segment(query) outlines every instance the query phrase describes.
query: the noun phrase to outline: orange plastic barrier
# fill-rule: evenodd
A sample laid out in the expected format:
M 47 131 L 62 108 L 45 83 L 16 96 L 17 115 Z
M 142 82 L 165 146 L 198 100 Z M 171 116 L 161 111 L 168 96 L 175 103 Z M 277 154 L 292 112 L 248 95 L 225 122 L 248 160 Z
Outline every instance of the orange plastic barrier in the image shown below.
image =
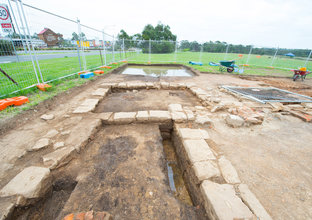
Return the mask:
M 104 68 L 111 69 L 113 67 L 107 66 L 102 66 L 99 68 Z
M 27 102 L 29 102 L 29 99 L 27 97 L 23 96 L 18 96 L 20 97 L 16 97 L 4 99 L 0 100 L 0 110 L 3 110 L 9 106 L 13 105 L 18 106 L 19 106 Z
M 95 69 L 94 74 L 104 74 L 104 71 L 102 70 L 96 70 Z
M 122 61 L 120 62 L 127 63 L 127 61 L 126 61 Z
M 53 87 L 51 85 L 45 84 L 39 84 L 38 83 L 37 88 L 42 91 L 46 91 L 47 89 Z

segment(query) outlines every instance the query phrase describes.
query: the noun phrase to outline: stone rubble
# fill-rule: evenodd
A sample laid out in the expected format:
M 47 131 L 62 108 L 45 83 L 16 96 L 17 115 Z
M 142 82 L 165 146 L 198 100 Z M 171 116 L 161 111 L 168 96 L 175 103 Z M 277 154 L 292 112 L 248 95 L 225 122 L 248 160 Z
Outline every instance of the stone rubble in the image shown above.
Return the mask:
M 49 120 L 50 120 L 54 119 L 54 115 L 52 114 L 45 114 L 40 117 L 40 118 L 46 121 Z

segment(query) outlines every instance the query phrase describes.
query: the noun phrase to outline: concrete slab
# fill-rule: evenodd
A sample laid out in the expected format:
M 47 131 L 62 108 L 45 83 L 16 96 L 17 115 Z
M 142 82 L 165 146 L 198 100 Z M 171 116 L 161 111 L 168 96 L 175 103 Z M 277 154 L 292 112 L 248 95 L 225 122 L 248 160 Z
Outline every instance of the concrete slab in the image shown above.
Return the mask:
M 202 193 L 204 197 L 204 200 L 206 212 L 209 216 L 210 219 L 230 220 L 235 219 L 253 219 L 253 214 L 248 208 L 236 194 L 233 186 L 226 184 L 219 184 L 212 182 L 208 180 L 204 180 L 200 187 Z
M 18 174 L 5 186 L 4 186 L 0 192 L 0 196 L 3 197 L 9 196 L 20 195 L 24 196 L 26 198 L 37 198 L 42 196 L 49 188 L 51 186 L 51 182 L 49 177 L 50 171 L 48 168 L 39 167 L 33 166 L 26 168 Z

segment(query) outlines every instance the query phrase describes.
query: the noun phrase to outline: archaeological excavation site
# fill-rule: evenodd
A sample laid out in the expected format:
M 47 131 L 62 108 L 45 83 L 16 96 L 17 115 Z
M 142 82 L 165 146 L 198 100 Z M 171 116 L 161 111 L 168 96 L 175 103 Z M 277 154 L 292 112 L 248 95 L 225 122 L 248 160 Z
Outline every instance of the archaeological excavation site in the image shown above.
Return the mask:
M 0 138 L 0 219 L 46 219 L 70 220 L 81 219 L 162 219 L 200 219 L 232 220 L 245 219 L 308 219 L 312 214 L 312 140 L 311 136 L 312 130 L 312 82 L 310 78 L 302 82 L 293 82 L 281 77 L 254 77 L 203 73 L 184 65 L 160 66 L 146 66 L 151 68 L 137 73 L 139 66 L 125 64 L 107 74 L 98 76 L 84 84 L 62 93 L 8 120 L 0 121 Z M 165 75 L 166 71 L 172 71 L 172 75 Z

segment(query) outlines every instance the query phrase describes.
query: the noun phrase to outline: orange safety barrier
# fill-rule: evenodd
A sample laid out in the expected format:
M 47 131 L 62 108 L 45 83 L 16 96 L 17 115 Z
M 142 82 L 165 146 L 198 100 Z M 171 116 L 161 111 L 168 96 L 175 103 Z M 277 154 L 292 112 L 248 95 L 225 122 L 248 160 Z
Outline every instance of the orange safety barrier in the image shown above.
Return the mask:
M 127 63 L 127 61 L 126 61 L 122 61 L 120 62 Z
M 16 97 L 4 99 L 0 100 L 0 110 L 3 110 L 9 106 L 13 105 L 18 106 L 19 106 L 27 102 L 29 102 L 29 99 L 27 97 L 23 96 L 18 96 L 20 97 Z
M 104 74 L 104 71 L 102 70 L 96 70 L 95 69 L 94 74 Z
M 42 91 L 46 91 L 47 89 L 53 87 L 51 85 L 45 84 L 39 84 L 38 83 L 37 88 Z
M 99 68 L 104 68 L 111 69 L 113 67 L 107 66 L 102 66 Z

